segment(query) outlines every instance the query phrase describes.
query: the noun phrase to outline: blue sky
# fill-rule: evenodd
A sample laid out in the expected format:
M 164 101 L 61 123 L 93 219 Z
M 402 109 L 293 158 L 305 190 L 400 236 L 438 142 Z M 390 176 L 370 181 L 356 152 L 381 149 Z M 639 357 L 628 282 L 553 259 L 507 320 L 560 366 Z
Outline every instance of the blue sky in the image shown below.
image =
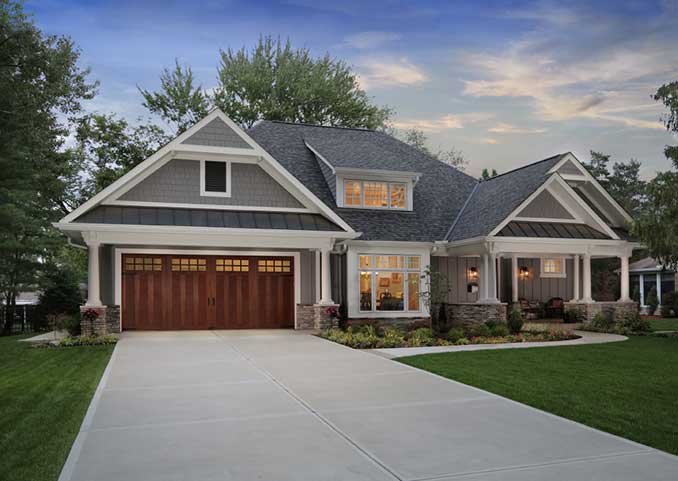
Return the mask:
M 518 1 L 504 2 L 361 1 L 327 2 L 319 0 L 257 1 L 87 1 L 45 0 L 27 2 L 25 8 L 46 33 L 68 35 L 82 48 L 82 62 L 101 83 L 100 95 L 86 107 L 101 112 L 115 112 L 132 120 L 145 114 L 137 87 L 157 88 L 159 72 L 177 59 L 191 66 L 205 89 L 215 87 L 219 50 L 253 45 L 261 33 L 290 38 L 294 46 L 305 46 L 318 56 L 327 52 L 350 63 L 359 75 L 361 84 L 376 103 L 395 108 L 395 127 L 423 129 L 433 148 L 459 148 L 470 161 L 469 172 L 477 175 L 483 167 L 504 171 L 563 151 L 572 151 L 584 161 L 591 149 L 611 154 L 614 160 L 640 159 L 645 177 L 670 167 L 662 152 L 666 144 L 678 142 L 658 122 L 663 109 L 649 97 L 663 83 L 678 79 L 678 0 L 593 2 Z

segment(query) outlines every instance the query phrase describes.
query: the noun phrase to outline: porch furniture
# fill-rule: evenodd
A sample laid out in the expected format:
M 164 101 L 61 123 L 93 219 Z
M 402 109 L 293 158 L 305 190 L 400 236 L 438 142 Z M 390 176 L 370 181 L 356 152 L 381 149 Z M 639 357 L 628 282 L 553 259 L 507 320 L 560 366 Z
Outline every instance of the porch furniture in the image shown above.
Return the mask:
M 524 312 L 527 319 L 535 319 L 539 318 L 541 313 L 542 309 L 541 303 L 537 301 L 530 301 L 526 299 L 522 298 L 518 300 L 520 304 L 520 309 Z
M 547 318 L 562 318 L 564 314 L 564 302 L 562 298 L 555 297 L 557 298 L 551 298 L 545 305 L 545 314 Z

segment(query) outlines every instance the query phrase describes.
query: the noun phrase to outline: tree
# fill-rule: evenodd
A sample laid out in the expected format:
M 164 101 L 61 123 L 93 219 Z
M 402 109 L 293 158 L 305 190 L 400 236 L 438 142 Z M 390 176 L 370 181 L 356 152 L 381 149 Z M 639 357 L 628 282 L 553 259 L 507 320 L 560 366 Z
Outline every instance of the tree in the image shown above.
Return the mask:
M 633 231 L 648 248 L 650 255 L 658 260 L 668 267 L 678 267 L 678 194 L 678 172 L 674 171 L 661 172 L 647 185 L 646 194 L 646 207 L 633 225 Z M 671 132 L 678 133 L 678 80 L 661 86 L 654 95 L 654 99 L 663 103 L 668 112 L 663 119 L 667 129 Z M 664 152 L 667 158 L 673 162 L 674 169 L 678 169 L 678 145 L 674 146 L 666 146 Z
M 632 159 L 627 162 L 614 162 L 612 172 L 607 179 L 607 189 L 613 198 L 633 217 L 635 217 L 640 214 L 644 204 L 645 196 L 646 182 L 640 178 L 640 169 L 641 163 L 634 159 Z
M 401 133 L 394 129 L 390 133 L 397 137 L 401 137 L 403 142 L 437 159 L 464 172 L 469 161 L 466 160 L 462 151 L 454 148 L 446 150 L 440 149 L 434 152 L 427 147 L 428 139 L 422 130 L 414 129 L 409 129 Z
M 608 182 L 609 172 L 608 165 L 610 161 L 610 155 L 604 154 L 603 153 L 591 150 L 590 152 L 591 158 L 588 163 L 584 162 L 584 165 L 592 176 L 604 187 L 606 187 Z
M 484 180 L 488 180 L 493 177 L 496 177 L 498 174 L 496 170 L 497 169 L 492 169 L 491 174 L 490 173 L 487 168 L 484 168 L 481 173 L 481 179 Z
M 190 67 L 182 68 L 176 58 L 174 70 L 164 69 L 160 76 L 161 86 L 161 92 L 151 92 L 142 88 L 138 88 L 144 99 L 143 104 L 151 113 L 159 115 L 162 119 L 175 126 L 175 135 L 182 133 L 208 113 L 209 107 L 209 100 L 201 85 L 194 86 L 194 80 L 193 73 Z
M 90 114 L 80 118 L 76 131 L 77 147 L 70 153 L 78 159 L 77 163 L 87 176 L 81 180 L 79 201 L 89 198 L 109 185 L 151 155 L 169 140 L 160 127 L 150 124 L 144 124 L 136 126 L 130 126 L 126 120 L 117 118 L 113 115 L 97 114 Z
M 345 62 L 333 58 L 328 54 L 314 59 L 307 48 L 293 49 L 288 39 L 285 43 L 268 36 L 260 38 L 256 46 L 250 52 L 244 47 L 237 51 L 230 49 L 220 52 L 221 60 L 218 70 L 219 84 L 214 96 L 214 103 L 236 122 L 247 128 L 262 119 L 350 127 L 377 128 L 383 126 L 391 113 L 389 108 L 373 106 L 365 91 L 360 88 L 355 75 Z
M 79 51 L 68 38 L 44 35 L 23 11 L 20 3 L 4 0 L 0 4 L 0 116 L 0 226 L 0 295 L 10 307 L 15 306 L 16 296 L 21 288 L 35 285 L 39 271 L 56 246 L 63 242 L 50 225 L 63 214 L 61 203 L 64 197 L 65 178 L 72 174 L 71 157 L 61 149 L 73 119 L 81 110 L 81 100 L 93 98 L 97 84 L 87 82 L 88 70 L 78 67 Z M 4 322 L 6 330 L 10 323 Z

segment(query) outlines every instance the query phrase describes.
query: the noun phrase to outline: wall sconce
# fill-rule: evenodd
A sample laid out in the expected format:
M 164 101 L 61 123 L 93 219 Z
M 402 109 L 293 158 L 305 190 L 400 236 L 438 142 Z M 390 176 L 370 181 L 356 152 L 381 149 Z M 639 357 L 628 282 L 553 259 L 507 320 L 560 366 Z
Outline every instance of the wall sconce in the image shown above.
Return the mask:
M 470 281 L 477 281 L 479 277 L 479 275 L 478 271 L 476 267 L 470 267 L 467 272 L 467 276 Z
M 529 270 L 527 267 L 520 267 L 519 272 L 519 279 L 524 280 L 525 280 L 529 279 L 530 275 Z

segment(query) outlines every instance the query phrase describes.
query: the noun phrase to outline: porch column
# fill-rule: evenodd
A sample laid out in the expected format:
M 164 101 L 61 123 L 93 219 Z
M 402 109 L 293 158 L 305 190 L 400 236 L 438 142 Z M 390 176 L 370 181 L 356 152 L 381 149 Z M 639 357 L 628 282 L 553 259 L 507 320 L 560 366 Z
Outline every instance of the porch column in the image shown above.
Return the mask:
M 489 261 L 488 254 L 482 254 L 481 261 L 480 277 L 481 283 L 481 290 L 479 298 L 479 302 L 483 302 L 487 301 L 488 297 L 489 273 Z
M 487 302 L 492 303 L 498 303 L 497 292 L 497 256 L 494 254 L 489 254 L 489 266 L 488 287 L 488 293 Z
M 594 302 L 592 297 L 591 288 L 591 258 L 590 254 L 584 254 L 583 259 L 583 296 L 582 301 L 588 303 Z
M 656 285 L 657 297 L 659 305 L 663 304 L 662 303 L 661 279 L 661 271 L 656 273 Z
M 496 256 L 496 283 L 497 295 L 496 297 L 499 302 L 501 302 L 502 292 L 502 260 L 501 256 Z
M 512 287 L 512 302 L 517 303 L 519 299 L 518 296 L 518 259 L 517 255 L 513 254 L 511 260 Z
M 622 302 L 630 302 L 629 287 L 630 282 L 629 277 L 629 258 L 626 256 L 621 256 L 620 259 L 621 259 L 620 288 L 621 295 L 619 301 Z
M 641 306 L 645 306 L 644 285 L 644 275 L 640 273 L 639 277 L 639 281 L 640 299 L 640 304 Z
M 330 262 L 330 249 L 321 249 L 321 257 L 322 261 L 321 272 L 322 277 L 321 282 L 321 298 L 319 304 L 322 305 L 330 305 L 334 304 L 331 293 L 331 285 Z
M 579 255 L 575 255 L 573 259 L 573 297 L 572 302 L 575 302 L 579 300 L 580 294 L 579 288 L 580 284 L 580 259 Z
M 100 243 L 95 241 L 90 241 L 88 244 L 88 297 L 86 302 L 86 306 L 91 307 L 101 307 L 102 305 L 100 298 L 100 278 L 99 257 Z

